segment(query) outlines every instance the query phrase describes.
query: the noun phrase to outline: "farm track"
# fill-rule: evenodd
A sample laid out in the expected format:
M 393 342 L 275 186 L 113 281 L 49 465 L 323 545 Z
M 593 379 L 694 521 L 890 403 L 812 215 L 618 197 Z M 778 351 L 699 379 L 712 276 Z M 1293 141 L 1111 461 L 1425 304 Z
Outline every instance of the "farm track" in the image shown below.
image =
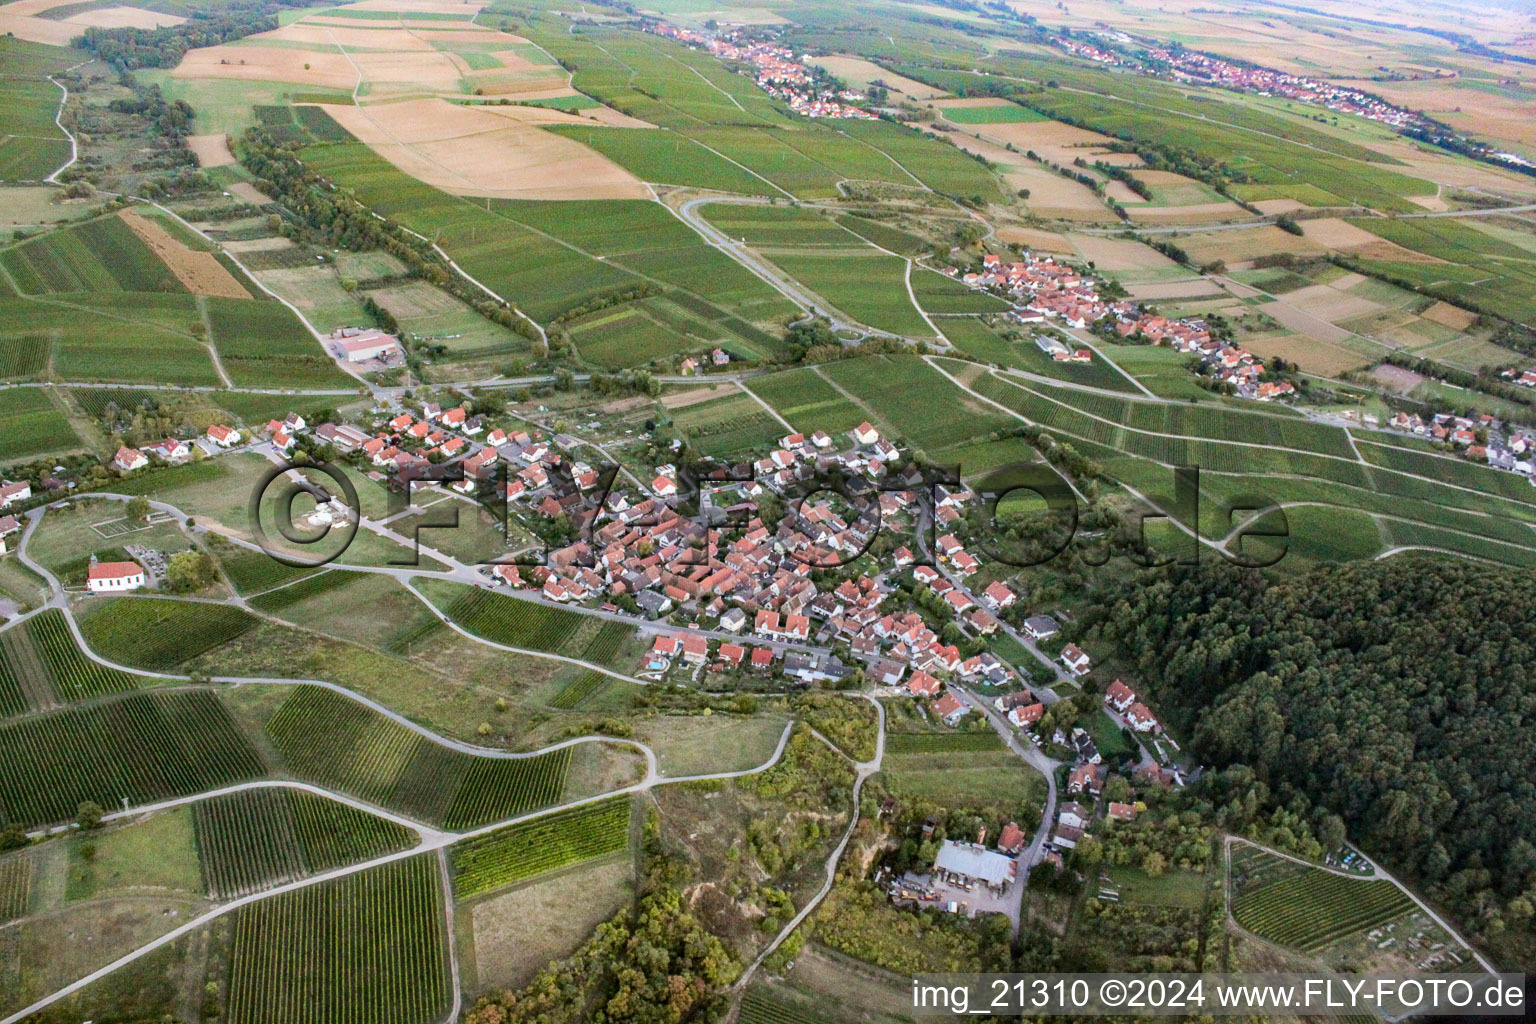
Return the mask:
M 411 829 L 420 839 L 415 846 L 236 898 L 190 920 L 120 958 L 1 1020 L 0 1024 L 14 1024 L 234 910 L 278 896 L 396 862 L 427 851 L 442 854 L 454 843 L 492 833 L 504 828 L 620 796 L 642 793 L 663 784 L 736 779 L 765 771 L 780 762 L 795 725 L 787 722 L 769 759 L 755 768 L 680 776 L 661 776 L 655 750 L 640 741 L 599 736 L 577 737 L 534 751 L 514 752 L 477 747 L 435 733 L 342 686 L 327 681 L 221 676 L 212 681 L 234 685 L 273 684 L 318 686 L 336 692 L 446 748 L 485 758 L 531 758 L 584 743 L 609 743 L 638 749 L 647 761 L 646 777 L 628 786 L 563 803 L 461 831 L 444 831 L 360 799 L 308 783 L 283 779 L 261 779 L 105 814 L 103 821 L 117 821 L 235 793 L 271 789 L 293 789 L 323 797 Z M 25 549 L 45 510 L 40 508 L 31 514 L 17 551 L 21 560 L 47 581 L 53 594 L 43 607 L 13 621 L 12 626 L 52 607 L 62 610 L 74 640 L 86 657 L 108 668 L 154 679 L 179 680 L 190 678 L 169 673 L 141 671 L 118 666 L 88 649 L 69 610 L 67 597 L 56 576 L 30 558 Z M 828 863 L 826 884 L 763 954 L 770 952 L 820 904 L 835 879 L 837 865 L 852 836 L 858 817 L 858 795 L 866 778 L 878 771 L 885 747 L 885 716 L 877 701 L 879 718 L 876 757 L 857 765 L 850 825 Z M 70 825 L 47 828 L 33 835 L 40 838 L 70 830 Z M 463 1006 L 455 965 L 454 980 L 455 1012 Z M 457 951 L 449 950 L 456 966 Z

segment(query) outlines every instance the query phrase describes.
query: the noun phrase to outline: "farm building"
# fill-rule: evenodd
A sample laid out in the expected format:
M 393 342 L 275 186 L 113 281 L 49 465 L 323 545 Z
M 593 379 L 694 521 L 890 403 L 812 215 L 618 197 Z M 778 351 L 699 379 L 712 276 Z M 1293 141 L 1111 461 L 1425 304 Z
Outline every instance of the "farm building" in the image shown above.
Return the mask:
M 350 363 L 360 363 L 376 360 L 388 361 L 402 353 L 398 339 L 375 329 L 342 328 L 331 335 L 335 351 Z
M 1017 863 L 1014 859 L 996 851 L 988 850 L 980 845 L 946 840 L 942 845 L 934 864 L 935 874 L 952 884 L 971 885 L 979 884 L 1000 895 L 1016 878 Z

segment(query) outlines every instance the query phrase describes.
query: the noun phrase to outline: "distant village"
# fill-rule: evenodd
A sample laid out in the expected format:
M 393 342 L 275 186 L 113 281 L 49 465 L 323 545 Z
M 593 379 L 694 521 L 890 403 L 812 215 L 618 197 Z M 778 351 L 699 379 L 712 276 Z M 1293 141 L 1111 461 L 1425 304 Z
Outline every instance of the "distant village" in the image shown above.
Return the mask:
M 692 48 L 702 49 L 724 60 L 749 64 L 753 67 L 756 83 L 768 94 L 787 103 L 794 112 L 808 117 L 819 118 L 876 120 L 878 115 L 856 104 L 867 98 L 856 91 L 836 89 L 826 78 L 805 67 L 804 56 L 785 46 L 769 41 L 740 41 L 741 33 L 736 29 L 715 36 L 656 22 L 647 28 L 654 34 L 674 39 Z
M 1049 323 L 1072 329 L 1091 329 L 1124 341 L 1143 341 L 1200 357 L 1206 375 L 1238 396 L 1264 402 L 1295 395 L 1296 387 L 1289 381 L 1271 379 L 1262 362 L 1251 353 L 1215 338 L 1205 320 L 1197 317 L 1169 319 L 1128 300 L 1110 301 L 1100 297 L 1101 283 L 1087 273 L 1051 257 L 1025 250 L 1020 259 L 1008 261 L 994 252 L 982 256 L 982 270 L 966 272 L 954 267 L 942 268 L 947 275 L 1010 300 L 1015 307 L 1006 314 L 1007 321 L 1027 327 Z M 1086 363 L 1092 360 L 1092 349 L 1072 347 L 1053 337 L 1037 336 L 1036 346 L 1059 363 Z
M 1213 86 L 1265 96 L 1277 96 L 1322 106 L 1335 112 L 1357 116 L 1400 130 L 1435 130 L 1435 124 L 1421 113 L 1401 108 L 1361 90 L 1336 85 L 1326 81 L 1226 60 L 1209 54 L 1158 45 L 1145 45 L 1122 33 L 1115 33 L 1110 41 L 1135 50 L 1128 53 L 1074 37 L 1060 36 L 1054 40 L 1062 50 L 1076 57 L 1099 64 L 1146 69 L 1167 74 L 1175 80 L 1192 85 Z

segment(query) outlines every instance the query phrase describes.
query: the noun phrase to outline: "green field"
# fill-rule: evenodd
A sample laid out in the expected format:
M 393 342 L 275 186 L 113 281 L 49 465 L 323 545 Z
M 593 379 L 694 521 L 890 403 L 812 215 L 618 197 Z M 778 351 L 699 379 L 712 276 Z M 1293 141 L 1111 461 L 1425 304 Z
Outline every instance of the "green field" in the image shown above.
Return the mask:
M 0 63 L 6 66 L 6 75 L 0 82 L 0 102 L 6 112 L 5 134 L 0 136 L 0 181 L 40 181 L 60 168 L 70 157 L 71 146 L 55 120 L 63 95 L 60 89 L 46 79 L 46 75 L 63 70 L 85 58 L 79 51 L 19 40 L 8 34 L 0 42 Z
M 1041 121 L 1045 120 L 1044 116 L 1032 110 L 1012 104 L 971 107 L 947 107 L 942 109 L 943 118 L 954 123 L 971 125 L 980 124 L 1019 123 Z
M 628 846 L 630 825 L 630 799 L 624 796 L 585 805 L 507 827 L 456 845 L 449 851 L 457 896 L 462 899 L 481 895 L 544 872 L 622 851 Z
M 234 923 L 226 1019 L 233 1024 L 255 1024 L 278 1019 L 288 1024 L 418 1024 L 441 1017 L 450 1003 L 448 944 L 443 890 L 433 857 L 417 856 L 250 904 L 239 911 Z
M 108 809 L 120 808 L 124 802 L 145 803 L 196 793 L 248 780 L 261 774 L 264 767 L 219 700 L 205 690 L 161 693 L 135 693 L 98 703 L 17 719 L 0 725 L 0 822 L 32 826 L 73 818 L 81 802 L 90 800 Z
M 52 370 L 59 378 L 78 381 L 97 380 L 129 383 L 220 386 L 207 348 L 191 334 L 199 319 L 194 297 L 186 294 L 105 291 L 98 293 L 70 293 L 65 300 L 38 301 L 0 297 L 0 346 L 19 335 L 33 338 L 52 335 Z
M 13 388 L 0 390 L 0 462 L 8 462 L 56 452 L 60 453 L 79 448 L 82 443 L 63 412 L 58 409 L 47 390 L 40 388 Z M 0 338 L 0 346 L 7 344 Z
M 869 417 L 863 410 L 812 369 L 799 369 L 753 378 L 749 383 L 750 389 L 801 432 L 824 431 L 835 438 L 854 428 Z
M 356 381 L 340 369 L 293 313 L 280 302 L 209 297 L 205 299 L 210 335 L 224 367 L 234 385 L 252 387 L 346 388 Z
M 233 793 L 199 802 L 193 806 L 193 820 L 205 889 L 216 899 L 231 899 L 341 866 L 410 847 L 415 838 L 408 828 L 306 791 L 282 788 L 266 788 Z
M 1400 220 L 1363 218 L 1349 222 L 1406 248 L 1434 257 L 1444 263 L 1360 261 L 1369 272 L 1379 273 L 1450 302 L 1528 323 L 1536 319 L 1536 239 L 1530 247 L 1518 246 L 1466 222 L 1449 219 Z
M 749 395 L 735 394 L 702 402 L 676 410 L 673 414 L 673 430 L 705 456 L 722 457 L 759 454 L 785 434 L 783 425 L 766 412 Z
M 823 365 L 818 369 L 875 414 L 875 425 L 909 441 L 915 447 L 930 453 L 1009 427 L 1012 423 L 996 410 L 966 394 L 916 356 L 879 357 L 843 360 Z M 910 400 L 915 394 L 924 396 L 921 402 Z
M 244 609 L 228 605 L 141 597 L 98 598 L 81 618 L 80 630 L 93 651 L 113 662 L 149 671 L 167 671 L 231 640 L 253 627 L 259 621 Z
M 555 203 L 495 200 L 483 207 L 428 187 L 402 173 L 359 143 L 310 147 L 302 151 L 305 161 L 317 171 L 355 190 L 362 201 L 414 230 L 435 238 L 468 272 L 542 322 L 609 295 L 645 287 L 674 290 L 703 309 L 706 318 L 720 321 L 748 347 L 764 348 L 764 337 L 751 323 L 794 312 L 793 306 L 730 258 L 710 247 L 658 203 L 636 200 L 602 200 Z M 768 337 L 769 350 L 778 344 Z
M 110 216 L 63 228 L 0 252 L 0 263 L 24 293 L 32 295 L 81 292 L 154 292 L 183 293 L 187 290 L 120 217 Z
M 875 329 L 902 336 L 933 337 L 933 331 L 913 305 L 906 288 L 907 262 L 903 258 L 882 253 L 870 247 L 821 251 L 794 249 L 769 249 L 763 254 L 790 276 L 802 282 L 834 307 L 855 320 Z
M 312 686 L 297 686 L 266 724 L 266 734 L 292 774 L 300 778 L 447 828 L 469 828 L 515 816 L 556 802 L 562 794 L 572 751 L 567 747 L 547 754 L 519 757 L 478 756 L 450 749 L 330 689 Z

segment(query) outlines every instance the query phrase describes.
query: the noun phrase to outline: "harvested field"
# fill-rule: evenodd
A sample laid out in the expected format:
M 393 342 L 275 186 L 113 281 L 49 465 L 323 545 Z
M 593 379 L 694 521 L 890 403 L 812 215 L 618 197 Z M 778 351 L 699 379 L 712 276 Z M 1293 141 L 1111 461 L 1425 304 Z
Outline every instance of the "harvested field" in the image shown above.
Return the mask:
M 1181 271 L 1179 264 L 1146 244 L 1130 240 L 1106 236 L 1069 233 L 1066 238 L 1078 256 L 1085 260 L 1094 262 L 1097 269 L 1103 271 Z
M 1263 213 L 1267 215 L 1274 215 L 1306 209 L 1306 205 L 1298 200 L 1286 198 L 1257 201 L 1252 204 Z
M 1179 244 L 1197 265 L 1219 259 L 1224 260 L 1231 268 L 1262 256 L 1287 253 L 1303 256 L 1321 256 L 1328 252 L 1325 247 L 1310 239 L 1293 235 L 1273 225 L 1265 225 L 1249 229 L 1202 233 L 1194 233 L 1179 240 Z
M 1065 235 L 1047 231 L 1010 225 L 997 227 L 996 236 L 1005 244 L 1017 244 L 1044 251 L 1072 255 L 1074 251 L 1072 244 Z
M 1151 301 L 1182 298 L 1198 298 L 1226 295 L 1214 282 L 1203 278 L 1189 278 L 1184 280 L 1167 281 L 1137 284 L 1133 283 L 1126 286 L 1131 298 L 1140 301 Z
M 174 78 L 229 79 L 243 81 L 267 81 L 348 91 L 358 83 L 358 73 L 344 53 L 314 51 L 255 45 L 218 45 L 189 51 L 171 73 Z
M 1030 213 L 1047 218 L 1084 222 L 1099 222 L 1111 220 L 1113 216 L 1093 192 L 1082 184 L 1065 178 L 1017 153 L 1010 152 L 1000 145 L 978 139 L 963 130 L 942 135 L 964 151 L 980 156 L 998 166 L 1010 191 L 1028 189 L 1031 196 L 1024 202 Z
M 847 83 L 851 88 L 862 91 L 877 80 L 892 92 L 899 92 L 914 100 L 926 100 L 948 96 L 947 92 L 892 72 L 866 59 L 844 55 L 815 58 L 811 61 Z
M 80 34 L 78 27 L 57 21 L 25 14 L 19 9 L 26 6 L 26 0 L 18 0 L 18 2 L 0 7 L 0 32 L 26 41 L 65 47 L 73 37 Z M 43 4 L 42 10 L 59 4 Z
M 1371 370 L 1371 377 L 1388 389 L 1405 396 L 1411 393 L 1425 380 L 1423 376 L 1407 369 L 1389 364 L 1382 364 Z
M 1313 315 L 1334 323 L 1351 318 L 1380 312 L 1383 308 L 1380 304 L 1350 292 L 1350 288 L 1364 280 L 1361 275 L 1349 274 L 1329 284 L 1307 286 L 1287 293 L 1285 299 L 1287 303 Z
M 187 20 L 183 17 L 127 6 L 120 6 L 82 12 L 63 19 L 65 23 L 85 27 L 96 27 L 109 29 L 122 28 L 135 28 L 150 29 L 181 24 Z
M 1180 206 L 1165 206 L 1131 207 L 1127 210 L 1133 220 L 1162 223 L 1171 222 L 1198 224 L 1212 223 L 1247 218 L 1248 214 L 1234 203 L 1223 201 Z
M 224 133 L 189 136 L 187 140 L 189 147 L 197 158 L 200 166 L 206 168 L 227 166 L 236 163 L 236 159 L 229 148 L 227 138 Z
M 272 252 L 295 248 L 293 240 L 280 236 L 223 242 L 222 247 L 228 252 L 238 254 L 257 252 Z
M 934 100 L 930 105 L 939 109 L 1001 107 L 1010 107 L 1015 105 L 1011 101 L 998 97 L 983 97 L 963 97 Z
M 1278 356 L 1290 362 L 1296 362 L 1304 371 L 1330 376 L 1361 368 L 1369 363 L 1369 359 L 1350 350 L 1302 333 L 1286 335 L 1257 335 L 1244 338 L 1243 346 L 1264 359 Z M 1265 312 L 1279 320 L 1284 321 L 1277 311 L 1268 307 L 1259 307 Z
M 712 386 L 706 386 L 662 396 L 659 401 L 663 407 L 670 410 L 679 409 L 736 393 L 740 388 L 734 383 L 727 382 Z
M 219 262 L 213 253 L 193 250 L 169 234 L 164 228 L 132 210 L 125 210 L 120 215 L 123 220 L 169 269 L 189 292 L 199 295 L 249 299 L 251 295 L 235 277 Z
M 1306 237 L 1331 249 L 1368 260 L 1420 264 L 1440 264 L 1444 260 L 1403 247 L 1338 218 L 1324 218 L 1302 222 Z
M 1260 304 L 1254 308 L 1272 318 L 1287 328 L 1321 342 L 1337 344 L 1347 341 L 1351 336 L 1349 332 L 1287 302 L 1274 301 Z M 1257 339 L 1249 339 L 1249 347 L 1257 351 Z M 1364 361 L 1356 358 L 1355 366 Z
M 1420 314 L 1421 317 L 1434 323 L 1460 331 L 1468 330 L 1478 318 L 1476 314 L 1442 301 L 1434 304 Z
M 546 111 L 532 107 L 483 108 L 460 106 L 435 98 L 365 108 L 335 105 L 323 107 L 337 122 L 404 173 L 452 194 L 514 199 L 608 199 L 651 198 L 651 190 L 627 171 L 575 140 L 539 130 L 509 111 Z

